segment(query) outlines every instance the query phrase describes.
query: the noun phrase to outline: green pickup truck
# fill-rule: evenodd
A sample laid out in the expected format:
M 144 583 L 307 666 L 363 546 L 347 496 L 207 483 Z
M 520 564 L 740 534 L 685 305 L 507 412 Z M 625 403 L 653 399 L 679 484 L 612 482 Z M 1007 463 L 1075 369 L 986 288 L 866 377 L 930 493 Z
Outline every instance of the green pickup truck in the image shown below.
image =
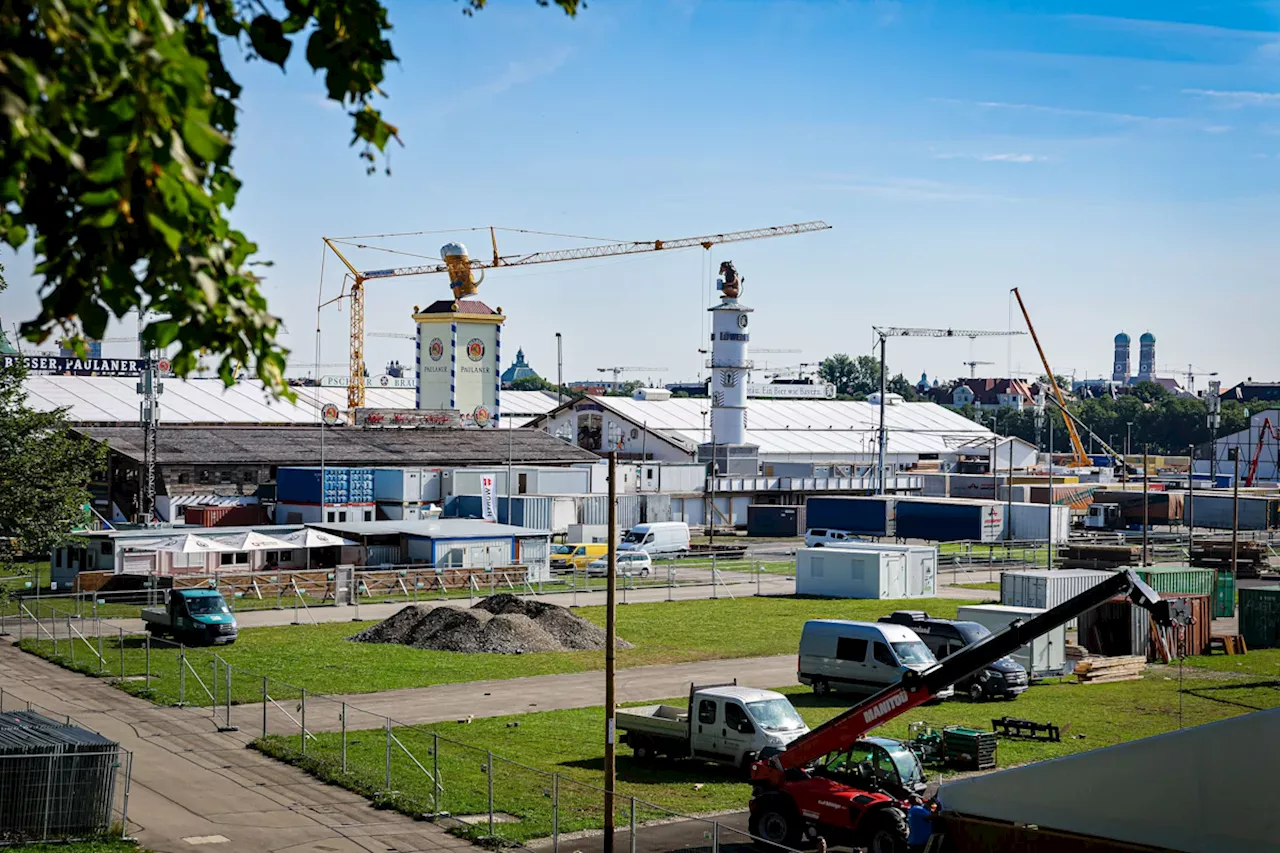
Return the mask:
M 229 644 L 235 641 L 238 635 L 238 624 L 221 594 L 213 589 L 170 589 L 166 607 L 143 609 L 142 616 L 146 630 L 158 636 L 171 636 L 180 642 L 192 645 L 217 644 Z

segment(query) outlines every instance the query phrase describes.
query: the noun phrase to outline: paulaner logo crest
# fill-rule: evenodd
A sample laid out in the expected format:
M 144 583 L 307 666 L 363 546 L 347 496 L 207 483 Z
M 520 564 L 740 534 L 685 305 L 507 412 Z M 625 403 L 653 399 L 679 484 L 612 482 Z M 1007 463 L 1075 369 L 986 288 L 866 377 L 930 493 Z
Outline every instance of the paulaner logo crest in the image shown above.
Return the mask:
M 479 338 L 473 338 L 467 345 L 466 351 L 469 358 L 473 361 L 479 362 L 484 357 L 485 351 L 484 343 Z
M 432 361 L 438 361 L 443 357 L 444 347 L 443 341 L 439 338 L 433 338 L 429 345 L 429 355 Z

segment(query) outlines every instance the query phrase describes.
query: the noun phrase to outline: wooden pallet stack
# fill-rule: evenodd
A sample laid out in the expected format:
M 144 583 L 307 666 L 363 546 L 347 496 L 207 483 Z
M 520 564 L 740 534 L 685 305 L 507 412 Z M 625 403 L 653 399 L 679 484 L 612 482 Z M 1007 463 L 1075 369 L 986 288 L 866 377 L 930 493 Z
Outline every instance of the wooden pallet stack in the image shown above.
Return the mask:
M 1109 569 L 1130 566 L 1139 566 L 1141 561 L 1141 550 L 1140 546 L 1116 545 L 1072 545 L 1064 549 L 1059 567 L 1069 569 Z
M 1191 553 L 1191 565 L 1203 568 L 1212 568 L 1222 571 L 1231 571 L 1231 543 L 1227 541 L 1207 541 L 1194 543 Z M 1237 551 L 1237 577 L 1245 579 L 1258 578 L 1261 571 L 1269 569 L 1269 559 L 1261 543 L 1254 541 L 1239 541 Z
M 1087 658 L 1076 663 L 1074 669 L 1078 682 L 1082 684 L 1135 680 L 1142 678 L 1147 666 L 1146 657 L 1137 655 Z

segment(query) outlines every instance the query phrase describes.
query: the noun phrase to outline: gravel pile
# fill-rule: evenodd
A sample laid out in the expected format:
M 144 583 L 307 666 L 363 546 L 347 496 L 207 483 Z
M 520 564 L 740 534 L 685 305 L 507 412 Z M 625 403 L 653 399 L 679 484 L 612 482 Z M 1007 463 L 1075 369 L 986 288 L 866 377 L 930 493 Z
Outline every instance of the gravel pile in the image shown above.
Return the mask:
M 526 653 L 583 650 L 604 650 L 605 634 L 603 629 L 563 607 L 538 601 L 526 601 L 515 596 L 504 594 L 489 597 L 466 609 L 446 606 L 410 605 L 383 621 L 351 637 L 354 642 L 391 643 L 431 650 L 471 653 L 521 654 Z M 630 643 L 618 639 L 617 648 L 633 648 Z

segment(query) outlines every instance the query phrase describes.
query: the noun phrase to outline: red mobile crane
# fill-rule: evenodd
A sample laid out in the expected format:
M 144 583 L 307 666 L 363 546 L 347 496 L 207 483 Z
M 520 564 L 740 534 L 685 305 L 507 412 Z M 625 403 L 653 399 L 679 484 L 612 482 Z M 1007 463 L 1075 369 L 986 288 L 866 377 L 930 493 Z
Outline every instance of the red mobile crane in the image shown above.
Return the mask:
M 1266 438 L 1271 437 L 1280 443 L 1280 427 L 1273 426 L 1269 417 L 1263 419 L 1257 442 L 1243 485 L 1247 488 L 1253 486 L 1257 473 L 1261 456 Z
M 1151 612 L 1158 625 L 1172 624 L 1171 607 L 1132 570 L 1128 569 L 1026 622 L 1018 622 L 920 672 L 909 672 L 901 681 L 873 695 L 788 745 L 784 751 L 762 756 L 752 767 L 753 795 L 750 804 L 750 833 L 768 843 L 794 849 L 805 837 L 822 836 L 830 842 L 869 847 L 873 853 L 898 853 L 906 850 L 907 810 L 919 799 L 916 792 L 893 783 L 900 778 L 897 769 L 858 761 L 855 757 L 895 743 L 879 738 L 863 740 L 872 729 L 935 697 L 939 692 L 1062 624 L 1120 594 Z M 881 748 L 880 752 L 891 765 L 892 757 Z

